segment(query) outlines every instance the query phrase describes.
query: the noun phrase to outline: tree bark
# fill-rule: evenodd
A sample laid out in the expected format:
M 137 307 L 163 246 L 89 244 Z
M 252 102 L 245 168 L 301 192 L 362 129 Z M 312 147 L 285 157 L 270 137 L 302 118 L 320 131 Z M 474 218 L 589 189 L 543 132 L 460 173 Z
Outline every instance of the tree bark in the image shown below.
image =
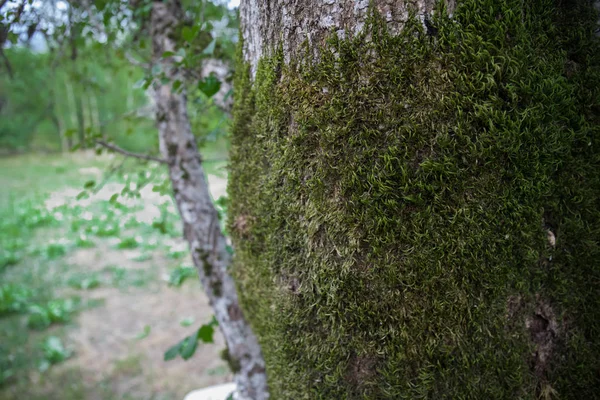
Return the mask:
M 218 216 L 211 199 L 196 142 L 189 123 L 185 91 L 177 92 L 172 90 L 172 84 L 179 79 L 183 80 L 182 73 L 175 65 L 173 57 L 163 58 L 163 54 L 168 51 L 175 52 L 176 28 L 184 18 L 180 2 L 176 0 L 166 1 L 154 1 L 151 18 L 151 33 L 153 45 L 153 63 L 160 65 L 167 81 L 158 79 L 155 84 L 156 120 L 158 126 L 161 152 L 168 163 L 175 198 L 184 226 L 184 235 L 189 244 L 193 260 L 197 268 L 202 283 L 227 344 L 230 359 L 235 369 L 236 382 L 241 399 L 263 400 L 268 398 L 264 362 L 259 345 L 239 306 L 234 282 L 228 271 L 231 258 L 226 239 L 220 229 Z
M 83 102 L 82 93 L 81 95 L 75 92 L 73 93 L 75 104 L 77 126 L 78 138 L 80 147 L 83 149 L 86 147 L 85 138 L 85 123 Z
M 592 398 L 599 392 L 600 304 L 597 288 L 600 277 L 600 54 L 595 34 L 597 18 L 590 1 L 501 1 L 465 0 L 433 9 L 435 1 L 285 1 L 245 0 L 240 7 L 242 42 L 237 69 L 229 191 L 229 227 L 236 249 L 233 269 L 243 305 L 263 349 L 273 399 L 511 399 Z
M 70 82 L 67 76 L 65 79 L 65 89 L 67 96 L 67 111 L 70 116 L 71 125 L 75 130 L 78 126 L 78 121 L 76 115 L 76 97 L 74 85 Z M 73 136 L 71 134 L 66 137 L 66 141 L 67 149 L 70 150 L 73 148 L 74 144 Z
M 80 78 L 78 72 L 77 60 L 78 56 L 77 40 L 81 33 L 80 28 L 74 19 L 75 9 L 73 4 L 70 4 L 68 9 L 69 35 L 69 41 L 71 53 L 70 55 L 71 63 L 71 76 L 75 82 L 78 82 Z M 76 89 L 76 85 L 72 84 L 71 86 L 77 124 L 77 130 L 80 148 L 85 148 L 85 125 L 83 99 L 84 94 L 83 87 L 80 94 Z

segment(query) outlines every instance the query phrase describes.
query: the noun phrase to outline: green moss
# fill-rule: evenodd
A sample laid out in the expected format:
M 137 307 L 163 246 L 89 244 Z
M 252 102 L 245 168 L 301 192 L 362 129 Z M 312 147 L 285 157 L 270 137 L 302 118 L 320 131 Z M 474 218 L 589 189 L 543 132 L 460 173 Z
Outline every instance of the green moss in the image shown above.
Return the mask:
M 449 21 L 442 10 L 431 22 L 438 32 L 428 36 L 413 18 L 398 36 L 390 35 L 377 15 L 372 16 L 363 35 L 344 41 L 332 35 L 315 64 L 283 63 L 281 54 L 261 60 L 253 83 L 247 66 L 238 68 L 234 130 L 231 159 L 229 225 L 237 248 L 234 269 L 242 302 L 263 347 L 273 399 L 460 399 L 533 399 L 554 391 L 563 399 L 594 398 L 600 389 L 596 372 L 600 369 L 600 298 L 596 293 L 600 274 L 600 144 L 599 140 L 600 76 L 598 45 L 592 35 L 595 16 L 579 1 L 557 7 L 552 1 L 464 0 Z M 234 222 L 241 217 L 247 222 L 242 233 Z M 535 352 L 548 351 L 550 362 L 544 362 Z
M 219 297 L 223 296 L 222 295 L 222 282 L 219 280 L 213 280 L 212 284 L 211 282 L 211 287 L 213 291 L 214 296 Z
M 213 271 L 213 266 L 211 262 L 210 264 L 209 258 L 209 254 L 205 251 L 202 249 L 196 249 L 198 256 L 202 263 L 203 270 L 206 277 L 210 277 L 211 276 Z
M 221 359 L 225 361 L 229 366 L 230 370 L 235 374 L 239 372 L 241 368 L 240 362 L 232 357 L 227 347 L 221 351 Z

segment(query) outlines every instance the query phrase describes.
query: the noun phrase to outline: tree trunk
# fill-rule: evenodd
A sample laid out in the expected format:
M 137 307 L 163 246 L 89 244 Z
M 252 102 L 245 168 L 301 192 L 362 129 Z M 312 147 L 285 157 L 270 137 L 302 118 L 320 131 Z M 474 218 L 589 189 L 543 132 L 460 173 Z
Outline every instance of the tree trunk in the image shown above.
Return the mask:
M 81 148 L 85 148 L 85 124 L 83 102 L 83 94 L 79 94 L 74 89 L 73 93 L 75 105 L 76 117 L 77 125 L 77 129 L 79 144 Z M 74 88 L 74 84 L 72 87 Z
M 153 62 L 160 65 L 166 79 L 156 79 L 154 90 L 160 146 L 163 157 L 167 160 L 175 198 L 184 226 L 184 235 L 189 244 L 193 260 L 198 270 L 201 282 L 209 299 L 227 344 L 232 367 L 236 375 L 236 381 L 241 399 L 263 400 L 268 398 L 264 362 L 258 343 L 239 306 L 235 286 L 228 270 L 231 259 L 229 247 L 221 231 L 217 212 L 213 205 L 194 136 L 188 118 L 185 92 L 172 91 L 172 84 L 178 79 L 183 80 L 182 72 L 175 64 L 174 57 L 162 58 L 163 54 L 168 51 L 175 52 L 177 29 L 184 17 L 179 0 L 165 1 L 153 1 L 151 21 L 151 32 L 153 44 Z
M 106 108 L 106 101 L 105 99 L 106 93 L 101 93 L 93 96 L 92 99 L 95 118 L 96 123 L 99 128 L 100 134 L 104 141 L 108 139 L 107 125 Z
M 68 113 L 70 116 L 70 120 L 72 128 L 73 129 L 78 126 L 78 122 L 76 110 L 76 95 L 74 85 L 70 83 L 68 77 L 65 80 L 65 84 L 67 96 L 67 105 Z M 67 135 L 67 146 L 70 151 L 74 147 L 74 142 L 72 134 Z
M 597 17 L 588 1 L 465 0 L 434 9 L 432 0 L 412 2 L 399 0 L 274 2 L 246 0 L 240 6 L 242 41 L 236 83 L 230 181 L 229 227 L 236 249 L 233 271 L 241 301 L 263 349 L 272 398 L 281 399 L 561 399 L 595 398 L 600 390 L 600 297 L 598 293 L 600 274 L 600 53 L 594 33 Z
M 74 20 L 74 15 L 75 9 L 73 4 L 70 4 L 68 10 L 68 19 L 70 27 L 69 38 L 69 43 L 71 52 L 70 57 L 72 65 L 71 66 L 71 78 L 77 83 L 80 79 L 77 63 L 78 55 L 77 40 L 81 32 L 81 27 L 77 25 Z M 75 112 L 77 124 L 77 129 L 79 144 L 81 148 L 85 148 L 85 125 L 83 99 L 84 93 L 83 87 L 80 92 L 76 90 L 75 84 L 71 85 L 73 99 L 75 107 Z

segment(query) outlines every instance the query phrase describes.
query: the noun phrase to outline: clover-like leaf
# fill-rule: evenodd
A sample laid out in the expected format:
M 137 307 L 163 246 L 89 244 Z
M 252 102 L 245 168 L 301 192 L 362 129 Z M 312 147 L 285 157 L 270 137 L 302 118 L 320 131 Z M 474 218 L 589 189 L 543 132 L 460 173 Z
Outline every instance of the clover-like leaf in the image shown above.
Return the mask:
M 210 75 L 202 80 L 198 83 L 198 89 L 205 94 L 209 98 L 215 95 L 219 91 L 221 87 L 221 83 L 214 75 Z

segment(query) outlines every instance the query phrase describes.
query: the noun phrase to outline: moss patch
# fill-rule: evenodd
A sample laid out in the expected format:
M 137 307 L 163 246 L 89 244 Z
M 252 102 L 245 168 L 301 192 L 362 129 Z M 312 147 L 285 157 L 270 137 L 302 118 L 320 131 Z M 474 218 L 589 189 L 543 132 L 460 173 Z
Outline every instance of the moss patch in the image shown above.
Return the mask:
M 322 49 L 319 62 L 284 64 L 282 54 L 261 60 L 253 82 L 246 68 L 238 67 L 234 131 L 231 160 L 229 229 L 236 244 L 235 272 L 243 306 L 258 334 L 265 356 L 273 399 L 458 399 L 532 399 L 557 393 L 564 399 L 593 398 L 600 389 L 597 374 L 600 367 L 600 299 L 596 292 L 600 274 L 600 128 L 600 77 L 598 45 L 592 35 L 595 15 L 582 2 L 520 1 L 464 0 L 449 20 L 440 9 L 427 31 L 413 18 L 398 36 L 390 35 L 378 15 L 372 15 L 362 36 L 343 40 L 333 35 Z M 550 357 L 541 365 L 542 352 Z

